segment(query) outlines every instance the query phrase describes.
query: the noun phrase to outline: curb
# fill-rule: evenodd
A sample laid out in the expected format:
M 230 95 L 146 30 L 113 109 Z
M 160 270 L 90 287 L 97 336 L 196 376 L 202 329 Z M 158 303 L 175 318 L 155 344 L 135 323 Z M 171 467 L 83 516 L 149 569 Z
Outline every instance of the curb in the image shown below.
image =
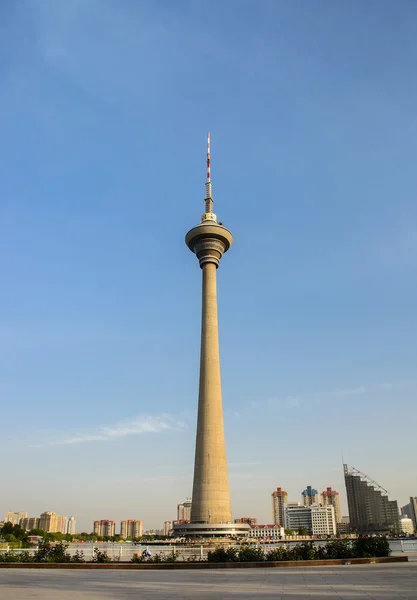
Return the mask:
M 349 565 L 377 564 L 388 563 L 401 563 L 408 562 L 408 556 L 401 556 L 397 557 L 386 557 L 341 559 L 286 561 L 243 562 L 221 563 L 212 563 L 204 562 L 190 563 L 186 562 L 166 563 L 49 563 L 0 563 L 0 568 L 47 569 L 81 569 L 100 570 L 104 569 L 117 570 L 181 570 L 216 569 L 257 568 L 313 567 L 326 566 Z

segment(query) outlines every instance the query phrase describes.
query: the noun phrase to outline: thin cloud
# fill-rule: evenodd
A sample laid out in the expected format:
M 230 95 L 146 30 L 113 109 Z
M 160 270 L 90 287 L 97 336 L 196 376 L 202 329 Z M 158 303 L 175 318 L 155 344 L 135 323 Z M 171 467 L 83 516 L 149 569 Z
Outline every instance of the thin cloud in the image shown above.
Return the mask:
M 355 388 L 336 390 L 323 395 L 336 398 L 339 397 L 345 397 L 361 395 L 374 392 L 380 390 L 391 389 L 395 386 L 391 383 L 385 383 L 387 382 L 378 384 L 366 386 L 363 385 Z M 318 394 L 314 395 L 318 397 Z
M 37 444 L 32 446 L 37 448 L 49 446 L 62 445 L 69 445 L 93 442 L 111 441 L 128 436 L 145 434 L 146 433 L 161 433 L 169 430 L 184 429 L 186 426 L 184 422 L 179 420 L 168 414 L 163 414 L 159 415 L 140 415 L 130 420 L 121 421 L 112 426 L 102 426 L 94 430 L 77 433 L 47 442 L 43 444 Z
M 343 397 L 354 396 L 358 395 L 365 394 L 367 390 L 364 386 L 360 386 L 360 387 L 349 389 L 343 389 L 334 391 L 327 394 L 325 395 L 328 395 L 332 397 Z
M 283 408 L 287 408 L 291 409 L 300 407 L 301 403 L 301 397 L 297 396 L 288 396 L 281 398 L 272 398 L 268 399 L 268 404 L 278 407 Z
M 397 386 L 391 383 L 386 382 L 372 385 L 362 385 L 354 388 L 338 389 L 327 392 L 318 393 L 314 393 L 310 395 L 300 396 L 289 395 L 284 397 L 272 397 L 267 400 L 268 405 L 285 409 L 292 409 L 299 408 L 305 401 L 336 399 L 341 398 L 345 398 L 373 393 L 378 391 L 392 389 Z M 251 401 L 251 408 L 257 408 L 262 404 L 257 401 Z

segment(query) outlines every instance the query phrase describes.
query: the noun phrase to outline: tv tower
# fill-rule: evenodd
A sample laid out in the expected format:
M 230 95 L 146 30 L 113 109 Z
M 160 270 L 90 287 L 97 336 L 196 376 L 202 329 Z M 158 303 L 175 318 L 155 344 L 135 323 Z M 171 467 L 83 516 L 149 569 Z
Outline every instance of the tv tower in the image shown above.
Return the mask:
M 201 218 L 201 222 L 186 234 L 185 241 L 189 249 L 197 256 L 202 272 L 202 313 L 201 336 L 200 372 L 197 427 L 191 517 L 190 523 L 173 526 L 176 535 L 218 537 L 247 533 L 249 525 L 232 523 L 225 444 L 220 369 L 216 272 L 223 254 L 231 247 L 233 240 L 231 232 L 218 222 L 213 210 L 211 169 L 210 133 L 208 133 L 207 144 L 207 172 L 205 202 L 205 211 Z

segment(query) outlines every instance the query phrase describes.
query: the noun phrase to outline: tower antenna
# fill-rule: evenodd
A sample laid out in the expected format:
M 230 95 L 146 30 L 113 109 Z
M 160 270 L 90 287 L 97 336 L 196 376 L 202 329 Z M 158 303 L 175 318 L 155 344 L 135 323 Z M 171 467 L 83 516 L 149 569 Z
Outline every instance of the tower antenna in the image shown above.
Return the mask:
M 210 175 L 210 132 L 208 132 L 207 136 L 207 183 L 210 183 L 211 178 Z
M 210 132 L 208 132 L 207 137 L 207 174 L 206 185 L 205 208 L 205 213 L 202 218 L 202 221 L 210 220 L 212 221 L 216 221 L 216 217 L 213 213 L 212 183 L 211 182 L 211 152 L 210 143 L 211 141 L 210 136 Z

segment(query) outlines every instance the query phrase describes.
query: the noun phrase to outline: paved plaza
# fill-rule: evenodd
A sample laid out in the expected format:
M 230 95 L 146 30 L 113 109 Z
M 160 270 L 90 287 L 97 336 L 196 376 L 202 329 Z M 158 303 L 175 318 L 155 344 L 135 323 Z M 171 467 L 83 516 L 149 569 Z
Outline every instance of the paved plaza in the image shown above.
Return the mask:
M 174 571 L 138 571 L 48 570 L 0 569 L 0 600 L 91 600 L 119 600 L 135 598 L 139 600 L 182 599 L 222 600 L 226 598 L 272 600 L 319 600 L 323 599 L 374 600 L 417 599 L 417 562 L 405 564 L 349 566 L 337 567 L 262 568 L 257 569 Z

